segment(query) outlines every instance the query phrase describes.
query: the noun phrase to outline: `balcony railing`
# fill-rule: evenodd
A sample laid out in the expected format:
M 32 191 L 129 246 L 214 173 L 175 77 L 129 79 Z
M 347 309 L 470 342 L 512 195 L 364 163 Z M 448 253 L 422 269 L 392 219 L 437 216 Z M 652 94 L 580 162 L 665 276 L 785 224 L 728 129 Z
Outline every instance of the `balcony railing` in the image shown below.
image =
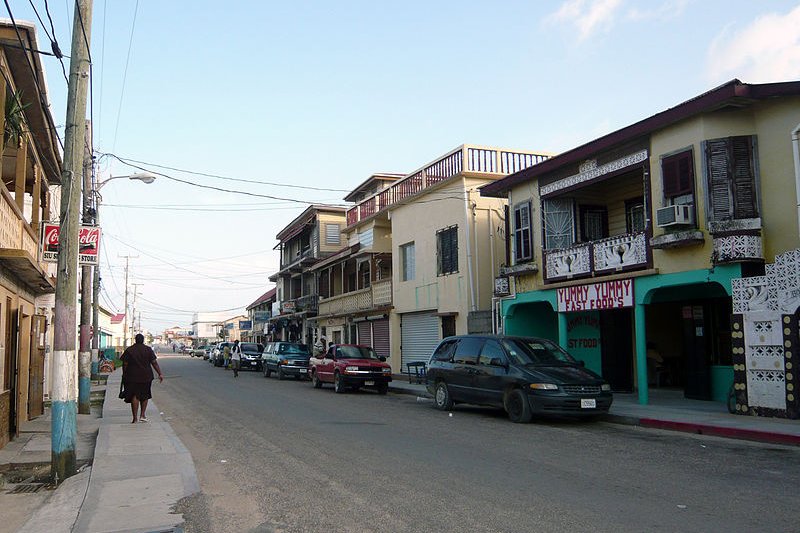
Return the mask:
M 392 299 L 392 286 L 390 280 L 374 282 L 371 287 L 327 298 L 321 299 L 319 303 L 319 315 L 344 315 L 386 306 L 391 305 Z
M 295 311 L 317 312 L 319 303 L 319 295 L 306 295 L 295 299 Z
M 517 172 L 547 159 L 549 156 L 531 152 L 521 152 L 475 146 L 463 145 L 458 148 L 396 182 L 391 186 L 364 200 L 346 212 L 346 225 L 351 226 L 372 216 L 395 204 L 420 193 L 426 189 L 452 177 L 466 173 L 506 175 Z
M 647 237 L 643 231 L 631 234 L 619 235 L 592 242 L 579 244 L 568 248 L 544 251 L 544 260 L 545 266 L 544 277 L 546 282 L 551 282 L 596 275 L 605 275 L 616 272 L 646 268 L 650 263 L 651 252 Z
M 0 248 L 5 249 L 25 250 L 32 260 L 45 274 L 54 275 L 55 271 L 55 264 L 43 262 L 39 260 L 39 239 L 35 231 L 23 217 L 15 202 L 7 191 L 3 190 L 0 196 Z

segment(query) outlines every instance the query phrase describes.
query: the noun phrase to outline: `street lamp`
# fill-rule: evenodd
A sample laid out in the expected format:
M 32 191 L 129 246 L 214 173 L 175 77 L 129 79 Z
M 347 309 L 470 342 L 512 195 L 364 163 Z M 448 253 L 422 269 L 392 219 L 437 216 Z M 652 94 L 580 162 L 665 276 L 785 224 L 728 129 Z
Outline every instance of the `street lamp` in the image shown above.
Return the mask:
M 94 266 L 94 275 L 92 287 L 92 317 L 93 331 L 91 344 L 92 364 L 96 365 L 98 361 L 100 328 L 99 321 L 99 304 L 100 282 L 99 259 L 98 257 L 98 264 Z M 95 205 L 93 217 L 95 226 L 99 226 L 99 212 L 102 199 L 99 190 L 109 182 L 113 180 L 126 178 L 132 180 L 140 181 L 146 184 L 151 184 L 156 180 L 157 176 L 148 172 L 141 172 L 128 175 L 112 176 L 104 180 L 97 182 L 94 188 L 91 192 L 95 200 Z M 127 343 L 127 323 L 128 319 L 127 312 L 127 267 L 126 270 L 125 305 L 125 316 L 123 350 Z

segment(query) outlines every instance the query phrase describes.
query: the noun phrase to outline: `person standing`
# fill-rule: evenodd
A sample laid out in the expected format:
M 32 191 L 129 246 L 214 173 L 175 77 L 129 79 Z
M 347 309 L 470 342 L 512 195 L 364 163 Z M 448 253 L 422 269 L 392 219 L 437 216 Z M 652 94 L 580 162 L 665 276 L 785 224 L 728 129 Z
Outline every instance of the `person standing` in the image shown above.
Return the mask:
M 124 401 L 131 404 L 132 418 L 132 423 L 140 422 L 147 422 L 146 413 L 148 401 L 152 397 L 151 388 L 153 378 L 153 368 L 156 371 L 160 382 L 163 382 L 163 375 L 154 352 L 150 347 L 144 344 L 144 337 L 141 333 L 135 335 L 135 343 L 124 351 L 121 357 L 123 364 Z
M 223 350 L 223 361 L 225 370 L 229 370 L 228 369 L 230 365 L 230 361 L 231 351 L 229 343 L 225 343 Z
M 233 346 L 231 350 L 231 364 L 234 373 L 234 377 L 238 377 L 238 372 L 240 367 L 241 357 L 241 348 L 239 344 L 239 340 L 235 340 Z

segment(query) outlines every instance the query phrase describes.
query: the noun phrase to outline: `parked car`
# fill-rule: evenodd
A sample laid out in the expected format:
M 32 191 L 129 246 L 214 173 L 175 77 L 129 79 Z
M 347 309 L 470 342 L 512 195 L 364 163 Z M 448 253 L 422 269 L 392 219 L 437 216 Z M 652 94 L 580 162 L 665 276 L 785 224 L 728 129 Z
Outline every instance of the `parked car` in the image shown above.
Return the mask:
M 207 346 L 198 346 L 191 351 L 191 356 L 194 357 L 202 357 L 205 355 Z
M 261 343 L 241 342 L 239 345 L 241 349 L 240 370 L 247 370 L 245 369 L 260 371 L 262 367 L 261 357 L 264 347 Z
M 262 366 L 264 377 L 269 377 L 273 372 L 277 373 L 279 380 L 283 380 L 287 376 L 293 376 L 297 379 L 306 378 L 308 374 L 309 360 L 311 356 L 308 344 L 293 342 L 278 341 L 267 343 L 262 354 Z
M 330 345 L 325 354 L 310 358 L 310 370 L 312 382 L 315 388 L 321 388 L 324 383 L 333 383 L 335 392 L 342 393 L 348 388 L 356 390 L 362 387 L 374 387 L 379 394 L 386 394 L 392 378 L 390 365 L 385 362 L 386 358 L 378 355 L 371 347 L 362 345 L 348 344 Z
M 211 361 L 215 367 L 220 367 L 224 365 L 224 350 L 225 346 L 232 347 L 234 343 L 225 341 L 217 343 L 212 353 L 211 357 Z
M 434 398 L 434 405 L 441 410 L 450 410 L 457 402 L 502 407 L 513 422 L 529 422 L 534 414 L 573 415 L 583 416 L 607 413 L 613 401 L 610 385 L 553 342 L 542 338 L 484 335 L 466 335 L 444 338 L 433 353 L 427 368 L 427 388 Z

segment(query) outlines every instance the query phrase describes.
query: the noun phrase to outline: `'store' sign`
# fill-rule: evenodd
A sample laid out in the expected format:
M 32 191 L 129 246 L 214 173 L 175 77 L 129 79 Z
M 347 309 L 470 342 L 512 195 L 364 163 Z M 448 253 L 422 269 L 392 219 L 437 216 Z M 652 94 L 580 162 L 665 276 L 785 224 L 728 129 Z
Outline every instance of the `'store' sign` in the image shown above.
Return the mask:
M 558 312 L 611 309 L 629 307 L 633 307 L 633 279 L 611 281 L 595 283 L 584 285 L 561 288 L 557 289 Z
M 79 245 L 78 256 L 79 264 L 85 264 L 94 265 L 98 264 L 98 254 L 101 235 L 101 228 L 93 226 L 81 226 L 80 228 L 78 241 Z M 57 262 L 58 260 L 60 225 L 52 223 L 44 223 L 41 242 L 42 248 L 41 254 L 43 262 Z

